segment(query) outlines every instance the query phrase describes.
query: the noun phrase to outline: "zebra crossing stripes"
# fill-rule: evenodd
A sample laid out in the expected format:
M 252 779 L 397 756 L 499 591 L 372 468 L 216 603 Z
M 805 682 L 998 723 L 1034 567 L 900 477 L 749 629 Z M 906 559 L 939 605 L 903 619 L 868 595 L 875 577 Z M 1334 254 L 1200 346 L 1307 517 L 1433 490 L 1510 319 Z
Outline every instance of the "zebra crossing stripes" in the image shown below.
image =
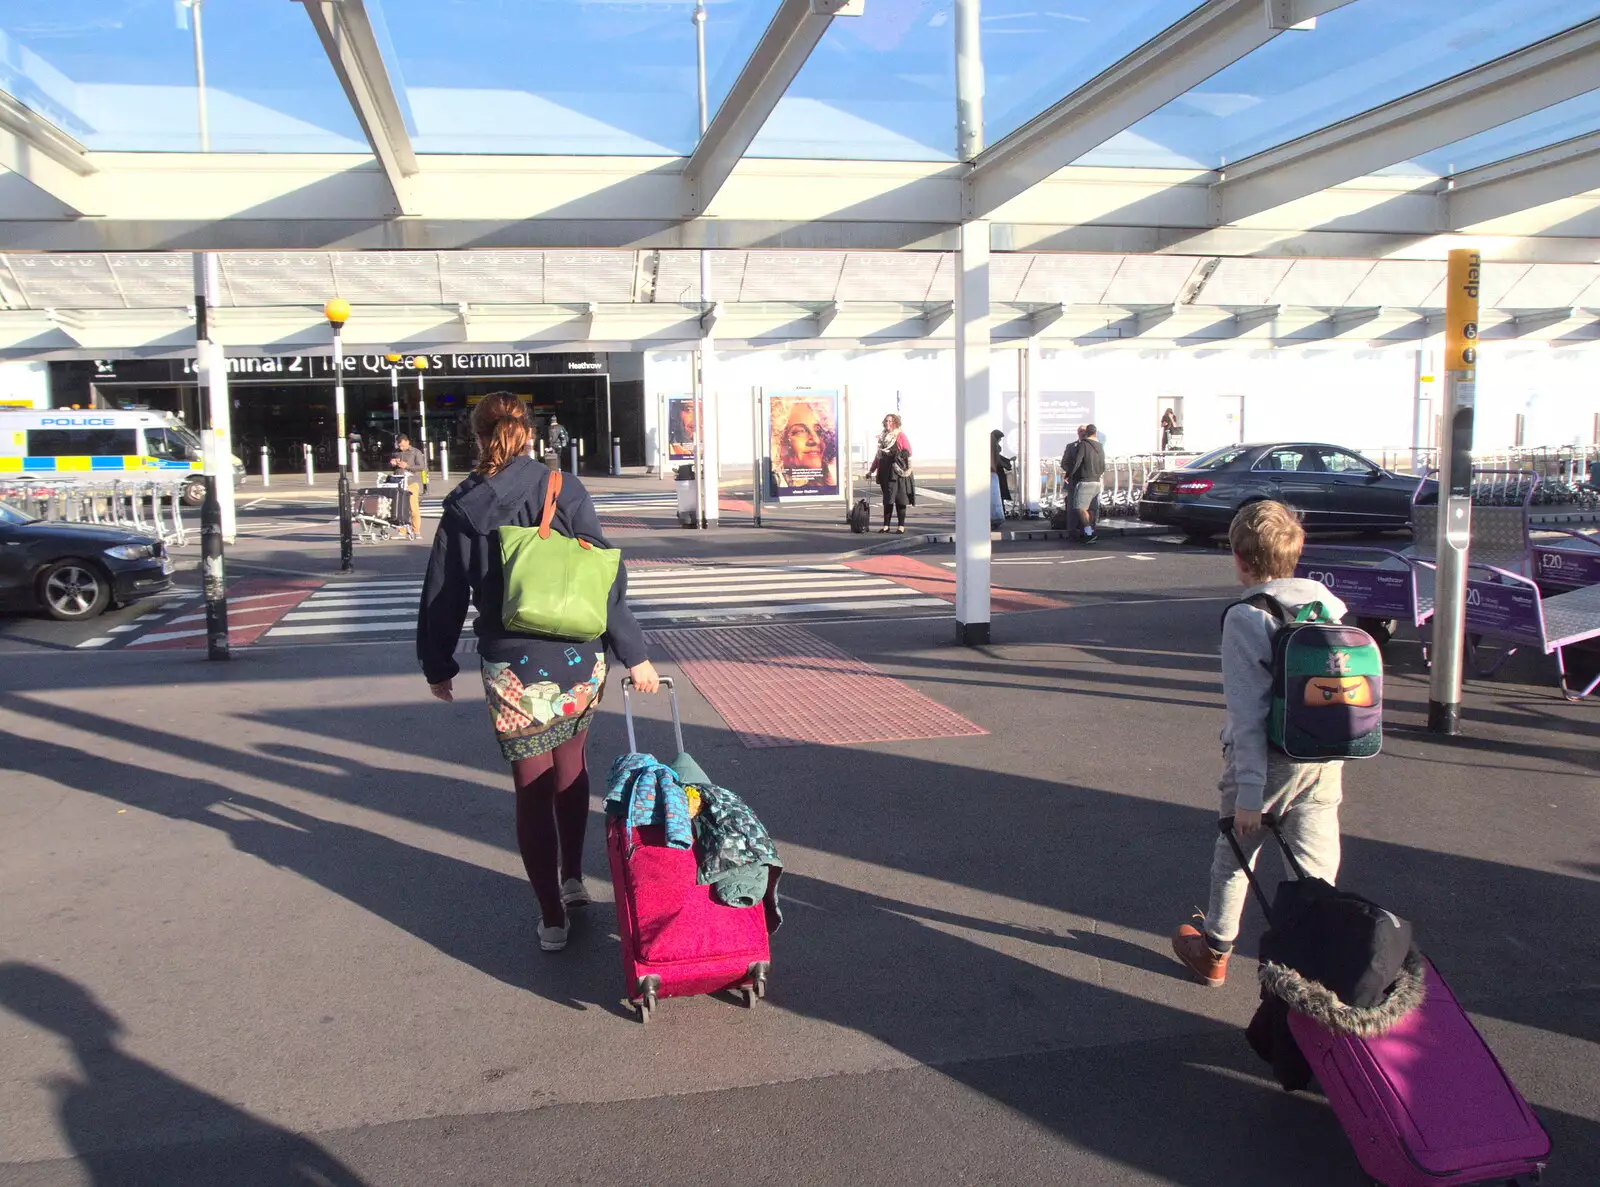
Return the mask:
M 651 519 L 674 518 L 676 514 L 676 493 L 672 491 L 640 493 L 604 493 L 591 495 L 599 516 L 603 520 L 624 519 Z M 443 496 L 421 499 L 421 518 L 426 519 L 439 519 L 442 515 Z
M 907 588 L 904 584 L 841 565 L 804 566 L 705 566 L 630 572 L 628 601 L 640 624 L 697 623 L 811 616 L 873 617 L 905 610 L 947 608 L 942 599 Z
M 842 565 L 776 566 L 699 566 L 629 569 L 629 603 L 637 620 L 646 627 L 716 624 L 738 621 L 796 621 L 808 618 L 873 617 L 949 608 L 946 600 L 909 588 L 904 583 Z M 422 581 L 415 578 L 393 578 L 323 586 L 281 618 L 262 638 L 264 643 L 407 637 L 415 631 Z

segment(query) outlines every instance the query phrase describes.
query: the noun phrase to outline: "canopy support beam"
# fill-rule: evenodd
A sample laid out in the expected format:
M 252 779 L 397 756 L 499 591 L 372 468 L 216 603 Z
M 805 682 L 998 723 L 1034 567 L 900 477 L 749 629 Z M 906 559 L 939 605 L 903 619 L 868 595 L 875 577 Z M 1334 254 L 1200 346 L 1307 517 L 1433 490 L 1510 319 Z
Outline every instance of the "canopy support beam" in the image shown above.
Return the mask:
M 361 125 L 394 199 L 395 213 L 406 215 L 418 213 L 410 181 L 421 171 L 395 91 L 385 66 L 373 27 L 362 0 L 301 0 L 322 42 L 330 62 Z
M 1228 166 L 1211 189 L 1213 226 L 1229 225 L 1428 152 L 1591 90 L 1600 74 L 1600 18 L 1391 102 Z

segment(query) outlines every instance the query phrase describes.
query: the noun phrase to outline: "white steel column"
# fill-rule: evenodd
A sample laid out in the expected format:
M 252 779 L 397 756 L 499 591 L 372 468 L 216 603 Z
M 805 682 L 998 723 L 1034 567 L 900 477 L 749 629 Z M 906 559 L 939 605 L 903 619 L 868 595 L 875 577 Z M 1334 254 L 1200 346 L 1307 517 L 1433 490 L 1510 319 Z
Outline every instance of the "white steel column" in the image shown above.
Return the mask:
M 1431 437 L 1430 422 L 1435 414 L 1433 395 L 1436 390 L 1435 355 L 1431 349 L 1419 348 L 1416 352 L 1414 393 L 1411 468 L 1414 473 L 1421 474 L 1424 468 L 1424 451 L 1428 449 Z
M 224 540 L 232 544 L 237 530 L 231 427 L 231 405 L 225 349 L 211 339 L 212 315 L 220 289 L 217 256 L 207 253 L 194 253 L 194 264 L 197 349 L 196 366 L 200 388 L 207 393 L 212 449 L 204 461 L 207 472 L 214 474 Z
M 1038 336 L 1030 336 L 1020 354 L 1020 364 L 1022 375 L 1019 400 L 1019 412 L 1023 419 L 1023 434 L 1026 446 L 1025 453 L 1028 467 L 1021 496 L 1030 514 L 1037 514 L 1041 504 L 1043 479 L 1042 464 L 1044 460 L 1038 411 L 1039 405 L 1038 397 L 1040 348 Z
M 960 245 L 956 253 L 955 337 L 957 439 L 956 446 L 956 641 L 968 645 L 985 645 L 990 639 L 991 538 L 990 533 L 990 431 L 994 420 L 990 376 L 989 294 L 990 230 L 988 221 L 966 222 L 960 229 Z

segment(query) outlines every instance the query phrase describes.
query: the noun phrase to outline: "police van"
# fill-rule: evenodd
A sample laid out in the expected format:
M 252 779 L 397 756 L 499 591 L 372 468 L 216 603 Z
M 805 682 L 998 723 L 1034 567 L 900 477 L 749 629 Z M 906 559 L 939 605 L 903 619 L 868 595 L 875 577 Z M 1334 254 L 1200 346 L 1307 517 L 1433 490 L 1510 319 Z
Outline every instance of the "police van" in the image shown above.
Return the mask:
M 181 485 L 185 502 L 195 506 L 204 496 L 202 445 L 198 437 L 177 418 L 166 412 L 87 409 L 58 409 L 38 411 L 0 411 L 0 482 L 11 478 L 94 481 L 133 480 L 167 482 Z M 235 474 L 242 473 L 242 463 L 234 457 Z

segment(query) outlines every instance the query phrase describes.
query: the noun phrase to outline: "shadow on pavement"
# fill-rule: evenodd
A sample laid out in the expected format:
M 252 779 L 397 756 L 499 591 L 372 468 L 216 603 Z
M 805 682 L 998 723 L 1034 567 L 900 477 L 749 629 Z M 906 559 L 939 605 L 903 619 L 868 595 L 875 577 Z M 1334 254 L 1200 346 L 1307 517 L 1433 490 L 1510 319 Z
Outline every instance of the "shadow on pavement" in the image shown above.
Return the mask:
M 1002 794 L 972 768 L 902 754 L 808 746 L 757 759 L 731 745 L 725 730 L 686 726 L 689 749 L 749 799 L 779 840 L 853 865 L 853 886 L 793 868 L 784 885 L 794 904 L 777 948 L 773 997 L 782 1008 L 866 1034 L 1042 1126 L 1064 1142 L 1186 1187 L 1217 1183 L 1208 1148 L 1227 1148 L 1228 1183 L 1356 1184 L 1363 1181 L 1333 1117 L 1314 1096 L 1286 1097 L 1247 1052 L 1237 1027 L 1208 1020 L 1181 1004 L 1201 994 L 1160 951 L 1098 932 L 1098 922 L 1144 934 L 1165 932 L 1204 889 L 1213 818 L 1208 811 L 1064 781 L 1006 775 Z M 557 962 L 537 956 L 530 891 L 521 878 L 214 784 L 15 735 L 5 741 L 8 765 L 133 806 L 223 831 L 240 851 L 301 875 L 484 973 L 571 1008 L 614 1007 L 621 989 L 616 946 L 592 934 Z M 1600 981 L 1600 948 L 1571 921 L 1600 918 L 1600 882 L 1472 857 L 1347 836 L 1345 878 L 1409 918 L 1470 1009 L 1590 1042 L 1597 1040 L 1593 985 Z M 457 717 L 436 729 L 396 729 L 394 706 L 264 711 L 251 716 L 307 739 L 248 750 L 10 695 L 5 708 L 89 733 L 252 774 L 291 788 L 428 825 L 512 851 L 511 797 L 476 783 L 409 776 L 407 756 L 455 759 L 464 739 Z M 1579 1117 L 1549 1116 L 1568 1165 L 1599 1173 L 1600 1126 Z M 394 769 L 375 768 L 318 743 L 377 738 L 397 750 Z M 1011 902 L 983 912 L 928 905 L 931 885 Z M 1061 935 L 1013 917 L 1038 906 L 1084 919 L 1084 927 Z M 618 746 L 616 718 L 602 717 L 592 762 Z M 782 780 L 739 776 L 757 764 Z M 1171 975 L 1170 990 L 1151 985 L 1148 973 Z M 466 730 L 483 730 L 478 712 L 467 712 Z M 604 929 L 602 905 L 588 927 Z
M 76 1074 L 51 1080 L 45 1086 L 54 1097 L 59 1126 L 77 1157 L 82 1174 L 93 1187 L 132 1187 L 136 1184 L 226 1183 L 233 1187 L 362 1187 L 363 1180 L 319 1145 L 250 1114 L 131 1055 L 118 1046 L 121 1022 L 80 984 L 50 970 L 22 962 L 0 962 L 0 1007 L 63 1038 L 79 1066 Z

